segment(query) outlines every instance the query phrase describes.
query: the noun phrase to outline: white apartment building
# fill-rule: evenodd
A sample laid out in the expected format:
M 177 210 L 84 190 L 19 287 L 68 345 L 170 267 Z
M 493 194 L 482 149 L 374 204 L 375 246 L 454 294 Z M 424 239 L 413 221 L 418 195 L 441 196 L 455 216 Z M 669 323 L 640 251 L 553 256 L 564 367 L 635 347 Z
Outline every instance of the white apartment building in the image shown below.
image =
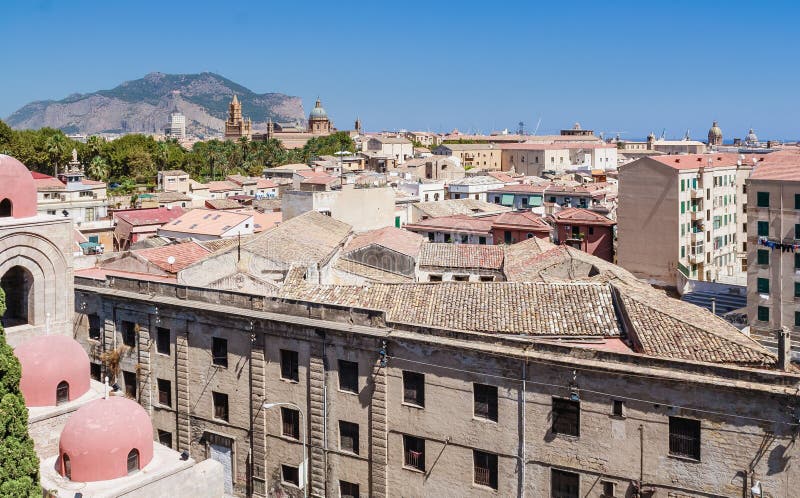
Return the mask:
M 448 185 L 449 199 L 471 199 L 487 201 L 487 191 L 502 188 L 506 183 L 491 176 L 473 176 L 451 181 Z
M 649 157 L 639 159 L 620 167 L 617 216 L 618 244 L 618 264 L 642 278 L 661 285 L 676 286 L 681 290 L 688 281 L 711 281 L 744 286 L 746 280 L 744 272 L 747 267 L 745 234 L 747 227 L 745 214 L 746 198 L 745 181 L 750 174 L 751 166 L 746 159 L 735 154 L 695 154 L 691 155 Z
M 184 115 L 179 112 L 175 111 L 169 114 L 169 122 L 165 129 L 165 136 L 169 138 L 182 139 L 186 138 L 186 119 Z
M 594 169 L 616 169 L 618 160 L 616 146 L 612 144 L 589 142 L 562 142 L 558 143 L 519 143 L 499 144 L 501 151 L 501 166 L 503 171 L 513 171 L 529 176 L 540 176 L 546 171 L 558 173 L 577 168 Z

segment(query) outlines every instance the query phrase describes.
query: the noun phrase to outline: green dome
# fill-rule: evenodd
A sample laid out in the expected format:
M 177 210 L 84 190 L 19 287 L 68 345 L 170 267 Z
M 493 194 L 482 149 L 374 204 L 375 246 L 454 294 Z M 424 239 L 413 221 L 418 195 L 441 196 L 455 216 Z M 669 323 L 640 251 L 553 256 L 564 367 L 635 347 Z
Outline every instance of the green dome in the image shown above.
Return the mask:
M 309 119 L 327 119 L 327 114 L 324 108 L 323 108 L 319 99 L 317 99 L 315 106 L 312 110 L 309 115 Z

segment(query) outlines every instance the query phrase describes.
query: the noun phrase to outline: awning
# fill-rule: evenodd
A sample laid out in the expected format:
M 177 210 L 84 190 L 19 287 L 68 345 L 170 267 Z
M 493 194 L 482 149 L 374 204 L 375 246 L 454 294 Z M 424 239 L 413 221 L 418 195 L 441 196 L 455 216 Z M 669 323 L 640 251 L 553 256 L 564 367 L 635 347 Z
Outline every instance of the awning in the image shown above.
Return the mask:
M 543 202 L 543 198 L 539 195 L 534 195 L 536 196 L 531 196 L 529 200 L 529 205 L 532 207 L 537 207 L 541 206 Z
M 508 206 L 513 206 L 514 196 L 513 194 L 502 194 L 501 201 L 501 205 Z

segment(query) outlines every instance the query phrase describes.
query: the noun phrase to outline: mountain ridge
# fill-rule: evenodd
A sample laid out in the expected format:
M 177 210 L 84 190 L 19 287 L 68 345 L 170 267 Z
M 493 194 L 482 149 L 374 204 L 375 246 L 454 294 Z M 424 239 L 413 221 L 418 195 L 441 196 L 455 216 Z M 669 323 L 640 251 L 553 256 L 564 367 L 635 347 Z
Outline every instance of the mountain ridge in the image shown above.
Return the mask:
M 68 133 L 138 132 L 145 133 L 160 133 L 167 122 L 169 114 L 174 108 L 187 116 L 187 133 L 202 135 L 214 135 L 223 132 L 230 100 L 235 93 L 242 104 L 243 115 L 252 119 L 254 129 L 264 129 L 269 118 L 277 122 L 305 123 L 301 98 L 280 93 L 257 93 L 223 76 L 209 72 L 190 74 L 171 74 L 152 72 L 139 79 L 127 81 L 111 89 L 85 93 L 73 93 L 60 100 L 39 100 L 25 105 L 6 118 L 6 122 L 14 129 L 31 129 L 45 127 L 59 128 Z

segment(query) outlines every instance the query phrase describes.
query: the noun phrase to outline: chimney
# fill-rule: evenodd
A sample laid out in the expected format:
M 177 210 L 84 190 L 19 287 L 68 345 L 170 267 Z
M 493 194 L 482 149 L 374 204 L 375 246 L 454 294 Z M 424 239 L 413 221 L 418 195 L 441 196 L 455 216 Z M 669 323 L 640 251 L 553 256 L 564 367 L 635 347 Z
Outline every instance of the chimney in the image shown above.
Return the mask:
M 783 326 L 778 332 L 778 366 L 781 370 L 788 371 L 791 363 L 791 339 L 789 330 Z

